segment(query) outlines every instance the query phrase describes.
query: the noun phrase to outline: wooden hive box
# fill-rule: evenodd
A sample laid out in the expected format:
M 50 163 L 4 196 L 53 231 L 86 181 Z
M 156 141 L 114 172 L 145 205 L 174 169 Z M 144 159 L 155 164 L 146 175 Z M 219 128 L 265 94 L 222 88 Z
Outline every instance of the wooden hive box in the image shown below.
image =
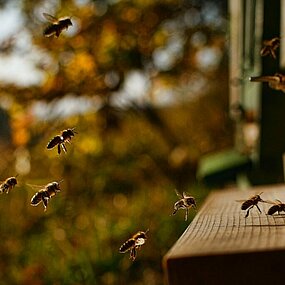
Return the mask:
M 262 213 L 260 215 L 256 207 L 251 210 L 249 216 L 245 218 L 246 211 L 241 211 L 241 203 L 235 202 L 263 192 L 260 197 L 265 200 L 272 200 L 279 199 L 285 203 L 285 184 L 276 186 L 269 186 L 257 187 L 247 191 L 236 190 L 218 191 L 211 193 L 187 229 L 162 260 L 168 285 L 217 284 L 221 285 L 226 284 L 285 284 L 285 214 L 271 216 L 266 214 L 268 210 L 272 205 L 263 203 L 258 203 Z

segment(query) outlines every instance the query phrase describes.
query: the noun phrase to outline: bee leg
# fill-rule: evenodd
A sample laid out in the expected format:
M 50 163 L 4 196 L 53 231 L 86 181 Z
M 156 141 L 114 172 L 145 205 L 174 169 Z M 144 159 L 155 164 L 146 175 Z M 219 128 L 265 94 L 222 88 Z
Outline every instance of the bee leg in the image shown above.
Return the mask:
M 188 208 L 186 208 L 185 219 L 186 222 L 188 218 Z
M 59 143 L 57 149 L 58 147 L 58 154 L 62 153 L 61 152 L 60 144 Z
M 249 207 L 245 216 L 245 218 L 247 218 L 249 214 L 250 209 L 252 209 L 253 205 Z
M 136 248 L 135 247 L 131 249 L 130 254 L 130 258 L 133 262 L 135 260 L 136 256 Z
M 44 197 L 42 200 L 44 207 L 44 211 L 48 210 L 47 209 L 49 198 L 48 197 Z
M 177 213 L 178 209 L 176 208 L 175 208 L 172 214 L 173 215 L 175 215 Z
M 256 203 L 256 206 L 260 213 L 262 213 L 258 205 Z
M 65 146 L 63 142 L 61 145 L 64 152 L 65 152 L 66 154 L 67 150 Z

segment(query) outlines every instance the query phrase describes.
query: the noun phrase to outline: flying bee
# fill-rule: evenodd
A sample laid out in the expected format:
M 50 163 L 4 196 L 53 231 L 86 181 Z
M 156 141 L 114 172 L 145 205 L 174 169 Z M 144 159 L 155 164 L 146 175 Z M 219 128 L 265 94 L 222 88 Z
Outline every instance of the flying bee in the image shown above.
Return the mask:
M 247 218 L 249 214 L 249 212 L 255 205 L 260 213 L 261 213 L 261 211 L 258 205 L 258 202 L 268 203 L 268 201 L 262 200 L 260 196 L 263 192 L 262 192 L 257 195 L 255 195 L 246 200 L 237 200 L 237 202 L 243 202 L 241 206 L 242 211 L 243 210 L 247 210 L 247 212 L 245 216 L 245 218 Z
M 16 177 L 10 177 L 5 180 L 5 181 L 0 184 L 0 194 L 4 193 L 8 194 L 11 189 L 14 188 L 17 183 L 17 181 Z
M 276 37 L 269 40 L 264 40 L 263 42 L 263 46 L 260 52 L 260 53 L 261 56 L 265 56 L 269 55 L 273 58 L 276 59 L 276 55 L 275 52 L 280 45 L 280 38 L 278 37 Z
M 136 249 L 140 249 L 140 248 L 145 242 L 147 238 L 147 235 L 146 235 L 149 230 L 144 231 L 140 231 L 135 234 L 129 239 L 119 248 L 119 252 L 122 253 L 124 253 L 130 250 L 130 258 L 133 262 L 135 260 L 137 253 Z
M 252 82 L 267 82 L 270 88 L 277 90 L 282 90 L 280 91 L 285 92 L 285 75 L 278 73 L 273 74 L 275 75 L 263 76 L 251 77 L 248 79 Z
M 187 221 L 188 217 L 188 215 L 189 209 L 193 207 L 195 210 L 196 208 L 196 202 L 194 197 L 192 196 L 190 196 L 185 192 L 184 191 L 182 195 L 176 190 L 175 191 L 177 195 L 180 199 L 174 205 L 174 210 L 172 214 L 174 216 L 179 209 L 184 209 L 186 210 L 185 217 L 185 221 Z
M 66 154 L 67 150 L 65 146 L 65 142 L 71 143 L 72 136 L 73 137 L 76 133 L 73 127 L 73 129 L 69 129 L 65 130 L 62 131 L 61 134 L 56 136 L 50 140 L 47 146 L 48 149 L 50 149 L 56 146 L 57 144 L 58 154 L 62 153 L 61 152 L 61 147 Z
M 43 15 L 47 21 L 49 21 L 51 24 L 45 28 L 43 33 L 45 37 L 47 37 L 54 36 L 59 37 L 61 33 L 64 29 L 68 30 L 68 27 L 73 25 L 70 18 L 68 17 L 58 19 L 55 17 L 49 14 L 45 13 L 43 13 Z
M 274 205 L 270 207 L 267 214 L 269 215 L 273 215 L 274 213 L 278 212 L 279 215 L 281 211 L 284 211 L 285 213 L 285 203 L 282 203 L 280 200 L 276 199 L 276 202 L 267 202 L 273 204 L 274 204 Z
M 44 211 L 48 210 L 47 209 L 48 203 L 50 199 L 51 198 L 57 194 L 57 192 L 60 192 L 60 185 L 59 185 L 61 181 L 59 182 L 53 182 L 49 183 L 37 192 L 34 195 L 31 199 L 31 204 L 32 206 L 36 206 L 40 204 L 42 202 L 44 207 Z

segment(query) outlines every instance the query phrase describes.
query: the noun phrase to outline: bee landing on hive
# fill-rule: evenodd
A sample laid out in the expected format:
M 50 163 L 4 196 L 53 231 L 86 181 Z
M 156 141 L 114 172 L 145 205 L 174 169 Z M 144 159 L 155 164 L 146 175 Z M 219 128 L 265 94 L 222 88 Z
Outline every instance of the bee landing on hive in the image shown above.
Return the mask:
M 51 23 L 50 25 L 45 28 L 43 33 L 45 37 L 49 37 L 54 36 L 59 37 L 62 31 L 65 29 L 67 30 L 69 26 L 72 26 L 72 23 L 70 18 L 68 17 L 61 18 L 57 19 L 57 18 L 47 13 L 43 13 L 43 15 L 47 21 Z
M 249 213 L 250 210 L 255 206 L 261 214 L 261 211 L 258 205 L 259 202 L 268 203 L 270 202 L 261 199 L 260 195 L 264 192 L 262 192 L 257 195 L 255 195 L 246 200 L 235 200 L 238 202 L 242 202 L 241 209 L 243 210 L 247 210 L 245 217 L 246 218 L 248 217 Z
M 0 184 L 0 194 L 4 193 L 8 194 L 10 190 L 14 188 L 17 183 L 17 181 L 16 177 L 10 177 L 5 180 L 5 181 Z
M 267 215 L 268 213 L 268 215 L 272 215 L 277 212 L 278 212 L 279 215 L 281 211 L 285 212 L 285 203 L 281 202 L 280 200 L 276 199 L 275 202 L 269 202 L 269 201 L 267 202 L 274 205 L 272 206 L 268 209 Z
M 47 149 L 51 149 L 57 146 L 58 152 L 59 155 L 61 152 L 61 147 L 66 154 L 67 150 L 65 146 L 65 142 L 71 143 L 71 140 L 74 135 L 75 137 L 76 131 L 75 133 L 74 128 L 71 129 L 63 130 L 60 135 L 55 136 L 55 137 L 50 140 L 47 146 Z
M 119 249 L 120 254 L 121 253 L 124 253 L 128 251 L 130 251 L 130 258 L 133 262 L 135 260 L 137 253 L 137 249 L 141 249 L 139 248 L 144 244 L 145 244 L 147 237 L 147 235 L 146 235 L 149 230 L 144 231 L 140 231 L 135 234 L 124 243 L 122 245 Z
M 32 206 L 36 206 L 40 204 L 42 202 L 44 207 L 44 211 L 48 210 L 47 209 L 48 204 L 49 200 L 59 192 L 61 191 L 59 183 L 60 184 L 61 181 L 59 182 L 53 182 L 49 183 L 42 189 L 41 189 L 37 192 L 34 195 L 31 199 L 31 204 Z
M 176 194 L 180 199 L 174 205 L 174 210 L 172 214 L 173 215 L 175 215 L 179 209 L 184 209 L 186 210 L 185 217 L 185 221 L 187 221 L 188 217 L 188 215 L 189 209 L 193 207 L 195 210 L 196 208 L 196 202 L 194 197 L 192 196 L 190 196 L 185 192 L 184 191 L 182 195 L 176 190 L 175 189 Z
M 268 83 L 269 87 L 275 90 L 280 90 L 283 92 L 285 92 L 285 77 L 284 75 L 279 73 L 275 73 L 274 75 L 270 76 L 261 76 L 251 77 L 248 79 L 252 82 L 264 82 Z

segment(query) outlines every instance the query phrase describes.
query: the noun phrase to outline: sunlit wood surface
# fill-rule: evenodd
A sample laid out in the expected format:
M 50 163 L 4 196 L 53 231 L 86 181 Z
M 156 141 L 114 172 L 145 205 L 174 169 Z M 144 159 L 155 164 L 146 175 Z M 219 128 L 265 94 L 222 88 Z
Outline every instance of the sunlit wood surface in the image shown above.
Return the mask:
M 249 216 L 245 218 L 246 211 L 241 210 L 241 203 L 235 200 L 244 200 L 253 195 L 263 192 L 261 196 L 263 200 L 273 200 L 278 199 L 285 202 L 285 185 L 256 187 L 247 191 L 236 190 L 218 191 L 211 193 L 190 225 L 164 258 L 164 267 L 166 276 L 170 285 L 181 284 L 285 284 L 285 212 L 281 214 L 267 215 L 267 211 L 273 205 L 260 203 L 261 215 L 255 207 L 251 210 Z

